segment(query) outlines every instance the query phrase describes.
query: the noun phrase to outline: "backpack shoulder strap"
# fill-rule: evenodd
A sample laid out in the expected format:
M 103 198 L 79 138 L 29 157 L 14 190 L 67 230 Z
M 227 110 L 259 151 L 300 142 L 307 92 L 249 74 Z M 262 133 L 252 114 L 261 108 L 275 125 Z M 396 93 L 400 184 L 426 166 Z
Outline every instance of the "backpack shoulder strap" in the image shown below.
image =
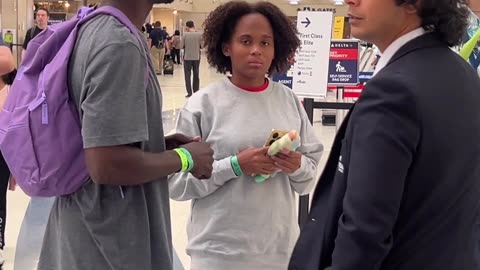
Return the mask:
M 29 34 L 30 38 L 31 41 L 34 37 L 34 34 L 36 29 L 36 25 L 34 25 L 30 30 Z
M 81 23 L 94 17 L 98 15 L 109 15 L 114 17 L 117 19 L 124 25 L 128 28 L 133 35 L 138 36 L 138 30 L 123 12 L 111 6 L 103 6 L 98 8 L 97 8 L 87 16 L 85 16 Z

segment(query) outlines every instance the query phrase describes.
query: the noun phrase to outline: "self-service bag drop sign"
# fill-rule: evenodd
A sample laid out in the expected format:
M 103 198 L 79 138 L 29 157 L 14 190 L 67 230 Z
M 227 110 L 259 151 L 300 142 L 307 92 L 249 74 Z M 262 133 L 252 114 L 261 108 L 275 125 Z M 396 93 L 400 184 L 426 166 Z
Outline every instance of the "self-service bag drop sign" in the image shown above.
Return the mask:
M 341 86 L 344 85 L 357 85 L 359 82 L 359 42 L 352 40 L 336 40 L 331 42 L 329 67 L 328 84 Z

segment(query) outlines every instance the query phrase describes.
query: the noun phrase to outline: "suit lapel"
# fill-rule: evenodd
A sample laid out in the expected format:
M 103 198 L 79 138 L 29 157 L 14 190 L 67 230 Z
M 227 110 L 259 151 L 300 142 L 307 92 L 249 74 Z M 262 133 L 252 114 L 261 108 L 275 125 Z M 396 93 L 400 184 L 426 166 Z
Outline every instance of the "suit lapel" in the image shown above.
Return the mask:
M 319 180 L 316 188 L 314 193 L 312 205 L 314 205 L 316 200 L 321 196 L 321 194 L 328 190 L 335 177 L 335 172 L 336 174 L 339 159 L 342 145 L 342 142 L 344 138 L 351 114 L 354 108 L 356 103 L 355 102 L 345 117 L 335 137 L 334 141 L 327 163 Z
M 337 168 L 343 139 L 344 139 L 350 117 L 355 105 L 355 103 L 348 113 L 337 133 L 332 147 L 331 152 L 324 170 L 320 178 L 314 193 L 312 205 L 324 191 L 330 189 L 327 187 L 331 186 L 331 182 L 333 182 Z M 436 35 L 432 33 L 427 33 L 410 41 L 398 50 L 386 66 L 390 65 L 399 59 L 417 50 L 435 47 L 444 47 L 447 45 L 440 41 Z
M 427 33 L 423 35 L 412 40 L 407 43 L 397 51 L 387 64 L 386 67 L 393 63 L 399 59 L 417 50 L 436 47 L 446 47 L 447 45 L 438 38 L 436 34 L 432 33 Z

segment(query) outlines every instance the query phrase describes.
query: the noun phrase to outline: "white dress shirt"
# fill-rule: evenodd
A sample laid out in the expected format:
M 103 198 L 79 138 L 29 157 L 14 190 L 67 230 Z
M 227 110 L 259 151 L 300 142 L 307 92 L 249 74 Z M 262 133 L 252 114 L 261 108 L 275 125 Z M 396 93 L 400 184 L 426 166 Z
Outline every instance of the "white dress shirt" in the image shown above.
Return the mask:
M 381 55 L 381 56 L 377 64 L 373 75 L 375 76 L 376 74 L 386 66 L 391 59 L 398 51 L 403 46 L 410 41 L 426 33 L 426 31 L 422 28 L 418 28 L 402 36 L 389 45 Z

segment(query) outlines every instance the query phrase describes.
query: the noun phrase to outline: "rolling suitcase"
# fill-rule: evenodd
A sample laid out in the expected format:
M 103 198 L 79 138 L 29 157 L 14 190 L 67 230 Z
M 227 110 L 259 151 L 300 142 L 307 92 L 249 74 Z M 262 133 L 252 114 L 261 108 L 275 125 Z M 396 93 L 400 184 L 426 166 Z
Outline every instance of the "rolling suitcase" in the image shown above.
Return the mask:
M 166 55 L 166 56 L 164 60 L 164 67 L 163 74 L 166 75 L 173 75 L 174 73 L 174 63 L 172 58 L 171 55 Z

